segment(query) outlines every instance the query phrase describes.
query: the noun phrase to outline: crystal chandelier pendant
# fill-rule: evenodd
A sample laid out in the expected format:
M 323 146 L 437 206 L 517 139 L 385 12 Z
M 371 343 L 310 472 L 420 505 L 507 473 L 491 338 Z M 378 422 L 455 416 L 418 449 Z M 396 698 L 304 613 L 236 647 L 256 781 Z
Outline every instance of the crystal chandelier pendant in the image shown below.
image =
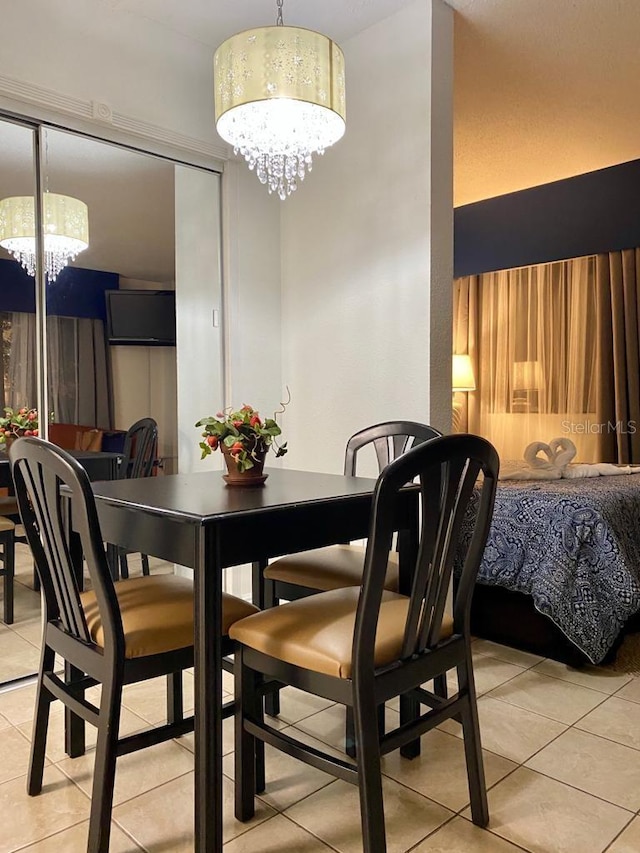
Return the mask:
M 53 282 L 63 268 L 81 252 L 88 248 L 88 209 L 84 202 L 68 196 L 45 192 L 43 198 L 45 274 L 49 283 Z M 12 254 L 31 277 L 36 275 L 36 249 L 34 199 L 30 196 L 4 198 L 0 203 L 0 245 Z
M 277 25 L 245 31 L 230 38 L 219 47 L 214 58 L 216 128 L 221 137 L 234 147 L 234 152 L 242 155 L 262 183 L 284 200 L 312 168 L 313 155 L 322 153 L 341 138 L 345 131 L 345 88 L 344 57 L 340 48 L 328 37 L 307 29 Z

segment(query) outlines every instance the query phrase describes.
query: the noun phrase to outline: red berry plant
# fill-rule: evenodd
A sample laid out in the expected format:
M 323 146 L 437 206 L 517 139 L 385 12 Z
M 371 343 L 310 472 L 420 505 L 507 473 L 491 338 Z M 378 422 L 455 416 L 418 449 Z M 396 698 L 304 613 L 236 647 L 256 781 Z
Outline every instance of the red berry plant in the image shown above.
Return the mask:
M 239 471 L 246 471 L 254 467 L 256 461 L 263 457 L 272 445 L 276 450 L 276 458 L 284 455 L 287 451 L 286 442 L 280 445 L 275 438 L 281 435 L 281 430 L 274 417 L 262 419 L 257 411 L 251 405 L 244 405 L 240 410 L 227 409 L 217 413 L 215 417 L 205 417 L 198 421 L 194 426 L 203 428 L 202 440 L 199 444 L 203 459 L 218 448 L 226 447 L 235 460 Z
M 0 442 L 5 443 L 7 435 L 20 436 L 38 436 L 39 432 L 38 415 L 37 409 L 34 408 L 22 407 L 16 410 L 9 407 L 4 407 L 5 416 L 0 418 Z

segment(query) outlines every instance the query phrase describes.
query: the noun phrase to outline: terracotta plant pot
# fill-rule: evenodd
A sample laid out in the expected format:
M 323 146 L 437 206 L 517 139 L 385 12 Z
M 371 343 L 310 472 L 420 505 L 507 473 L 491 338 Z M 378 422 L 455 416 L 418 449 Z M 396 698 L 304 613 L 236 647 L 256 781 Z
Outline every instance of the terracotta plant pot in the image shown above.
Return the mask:
M 18 438 L 24 436 L 24 431 L 20 431 L 17 433 L 5 433 L 5 449 L 8 453 L 8 451 L 14 441 Z
M 251 486 L 262 485 L 266 480 L 269 474 L 264 474 L 263 471 L 267 450 L 257 453 L 258 458 L 254 460 L 254 466 L 246 471 L 240 471 L 235 459 L 225 444 L 220 445 L 224 457 L 227 469 L 227 474 L 223 474 L 223 478 L 228 485 L 233 486 Z

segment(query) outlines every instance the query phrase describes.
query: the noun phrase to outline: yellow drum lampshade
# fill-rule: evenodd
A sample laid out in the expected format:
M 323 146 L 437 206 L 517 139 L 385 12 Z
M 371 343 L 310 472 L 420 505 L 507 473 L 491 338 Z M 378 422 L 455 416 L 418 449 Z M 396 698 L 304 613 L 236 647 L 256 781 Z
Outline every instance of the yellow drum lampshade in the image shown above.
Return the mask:
M 344 57 L 340 48 L 328 37 L 308 29 L 277 25 L 248 30 L 235 35 L 224 42 L 215 52 L 214 63 L 216 128 L 221 137 L 242 155 L 268 189 L 285 199 L 311 169 L 313 153 L 321 154 L 344 135 L 346 118 Z
M 88 209 L 85 203 L 73 197 L 47 192 L 43 193 L 43 216 L 45 263 L 45 274 L 50 282 L 54 281 L 60 271 L 81 252 L 87 249 L 89 244 L 88 227 Z M 0 200 L 0 245 L 12 254 L 21 264 L 30 276 L 35 276 L 36 264 L 36 238 L 34 200 L 32 196 L 15 196 Z

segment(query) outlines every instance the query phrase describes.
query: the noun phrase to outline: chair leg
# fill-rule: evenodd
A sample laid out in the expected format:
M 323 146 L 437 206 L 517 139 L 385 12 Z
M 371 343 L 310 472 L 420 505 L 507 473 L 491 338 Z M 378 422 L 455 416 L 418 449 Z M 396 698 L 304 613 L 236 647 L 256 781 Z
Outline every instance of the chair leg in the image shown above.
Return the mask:
M 9 535 L 4 542 L 3 552 L 4 594 L 3 615 L 5 624 L 12 624 L 14 620 L 14 586 L 15 564 L 15 543 L 13 531 L 9 531 Z
M 87 853 L 108 853 L 111 822 L 112 805 L 115 777 L 122 685 L 118 678 L 103 684 L 95 759 Z
M 273 583 L 264 577 L 264 570 L 269 562 L 265 559 L 260 559 L 252 563 L 252 603 L 262 610 L 267 607 L 265 598 L 267 587 L 269 587 L 269 595 L 273 600 Z
M 148 555 L 144 554 L 141 554 L 142 576 L 150 576 L 149 560 Z
M 85 754 L 86 744 L 86 725 L 83 718 L 73 713 L 70 708 L 65 707 L 65 750 L 67 755 L 72 758 L 75 758 Z M 65 673 L 65 682 L 69 684 L 74 681 L 82 679 L 84 675 L 82 671 L 65 661 L 64 669 Z
M 345 743 L 345 753 L 352 758 L 356 758 L 355 733 L 353 711 L 352 706 L 346 706 Z M 385 733 L 385 706 L 380 704 L 377 708 L 378 732 L 381 738 Z
M 254 738 L 255 764 L 255 793 L 259 794 L 264 792 L 266 787 L 265 748 L 265 742 L 258 738 Z M 256 692 L 256 699 L 254 709 L 256 717 L 260 722 L 264 722 L 264 716 L 263 703 Z M 255 683 L 256 691 L 258 684 L 262 683 L 263 677 L 259 675 Z
M 412 721 L 417 719 L 420 713 L 420 703 L 410 695 L 400 697 L 400 720 L 401 724 Z M 400 748 L 401 755 L 405 758 L 412 759 L 418 757 L 421 751 L 421 746 L 420 739 L 419 738 L 406 744 Z M 442 673 L 434 678 L 434 691 L 435 695 L 444 699 L 448 698 L 448 689 L 446 673 Z
M 263 609 L 267 609 L 278 606 L 279 601 L 275 594 L 275 582 L 265 578 L 263 581 L 262 593 L 263 599 Z M 280 691 L 277 689 L 265 695 L 265 711 L 269 716 L 277 717 L 280 712 Z
M 129 578 L 128 564 L 126 552 L 122 549 L 119 549 L 120 578 L 125 579 Z
M 42 678 L 44 672 L 52 671 L 55 663 L 55 652 L 46 645 L 42 649 L 40 669 L 37 686 L 35 710 L 29 768 L 28 775 L 27 791 L 30 796 L 35 796 L 41 792 L 42 786 L 50 706 L 54 698 L 43 685 Z
M 119 580 L 119 548 L 111 543 L 107 543 L 106 548 L 107 561 L 113 582 Z
M 448 698 L 448 689 L 446 673 L 436 676 L 434 680 L 434 691 L 435 695 L 444 699 Z
M 355 733 L 354 714 L 352 706 L 346 706 L 345 733 L 345 752 L 350 758 L 356 758 Z
M 256 760 L 255 737 L 245 730 L 244 722 L 245 716 L 252 716 L 259 700 L 256 694 L 256 674 L 243 664 L 243 655 L 242 648 L 235 650 L 235 701 L 236 705 L 235 716 L 235 818 L 241 821 L 248 821 L 254 816 L 255 810 L 254 798 L 256 787 Z
M 182 671 L 167 674 L 167 722 L 171 724 L 182 721 L 184 717 L 183 686 Z
M 461 713 L 461 717 L 472 818 L 473 823 L 482 827 L 488 826 L 489 816 L 479 723 L 470 650 L 468 648 L 466 662 L 457 668 L 460 694 L 466 693 L 466 702 Z
M 420 714 L 420 704 L 418 699 L 412 694 L 405 694 L 400 696 L 400 724 L 402 725 L 417 720 Z M 400 749 L 401 755 L 405 758 L 412 759 L 420 755 L 421 747 L 419 737 L 414 740 L 403 745 Z
M 359 784 L 363 853 L 385 853 L 386 846 L 384 814 L 378 726 L 376 717 L 372 716 L 367 710 L 373 706 L 373 690 L 370 696 L 357 696 L 353 710 Z

